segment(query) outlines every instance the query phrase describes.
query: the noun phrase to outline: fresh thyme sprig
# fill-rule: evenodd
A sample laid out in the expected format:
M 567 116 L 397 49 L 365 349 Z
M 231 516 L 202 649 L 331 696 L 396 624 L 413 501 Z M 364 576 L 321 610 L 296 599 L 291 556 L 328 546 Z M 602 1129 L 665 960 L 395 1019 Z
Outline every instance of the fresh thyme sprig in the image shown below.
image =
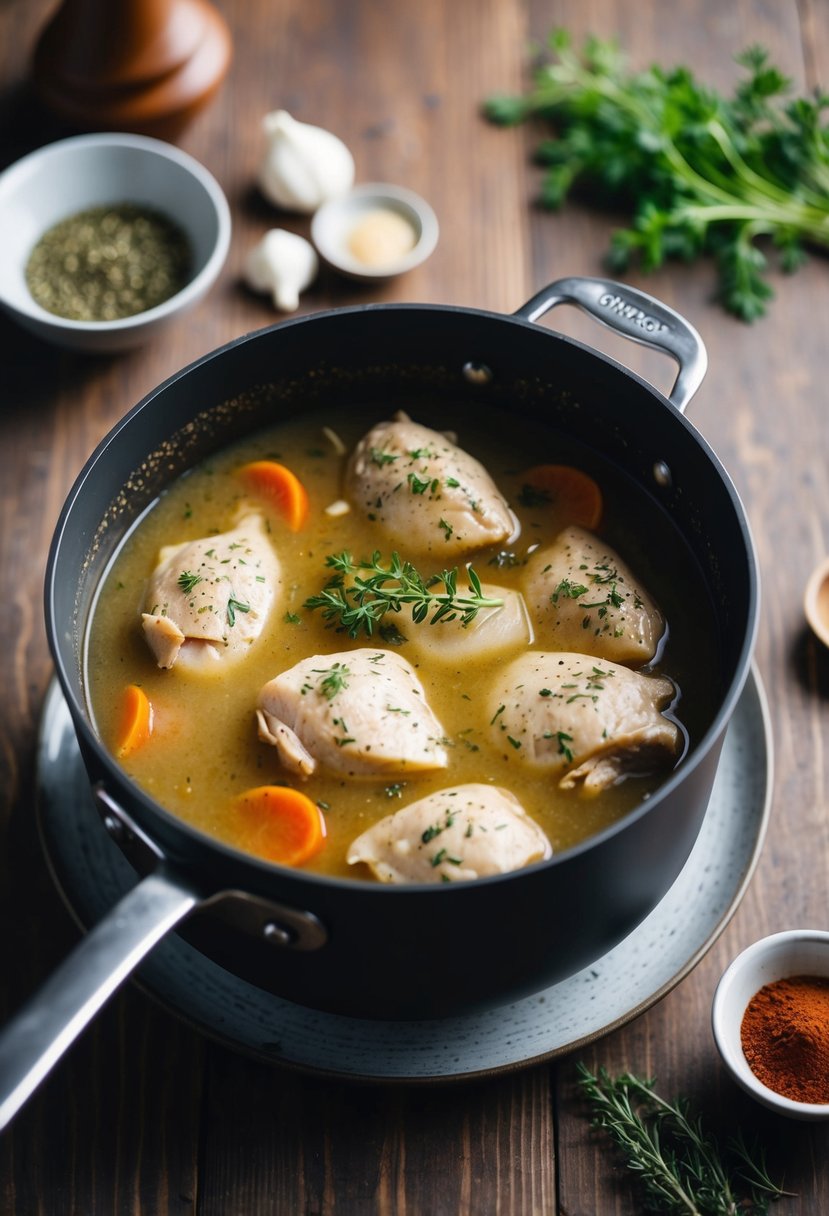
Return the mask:
M 628 1168 L 639 1178 L 649 1209 L 681 1216 L 759 1216 L 768 1212 L 770 1201 L 788 1194 L 768 1177 L 763 1151 L 756 1145 L 750 1151 L 740 1135 L 730 1141 L 728 1154 L 722 1154 L 715 1140 L 703 1131 L 700 1119 L 691 1117 L 686 1100 L 668 1101 L 655 1092 L 653 1080 L 643 1080 L 628 1073 L 613 1077 L 602 1067 L 595 1075 L 581 1062 L 578 1067 L 580 1086 L 593 1110 L 593 1124 L 606 1130 L 623 1153 Z
M 387 564 L 376 550 L 369 560 L 355 561 L 348 551 L 326 557 L 326 566 L 335 571 L 320 594 L 309 597 L 302 606 L 312 610 L 320 609 L 324 618 L 356 638 L 361 631 L 369 638 L 388 611 L 398 613 L 411 604 L 413 622 L 417 624 L 429 619 L 429 623 L 460 618 L 461 625 L 467 626 L 482 607 L 500 607 L 504 600 L 484 596 L 479 578 L 471 566 L 465 570 L 471 594 L 463 595 L 457 591 L 458 567 L 424 578 L 412 564 L 393 551 Z
M 579 53 L 565 30 L 550 35 L 551 62 L 541 65 L 525 95 L 491 97 L 485 111 L 492 120 L 507 126 L 535 116 L 550 123 L 553 135 L 540 143 L 536 157 L 545 167 L 540 201 L 550 208 L 559 208 L 574 188 L 585 188 L 607 205 L 619 205 L 631 214 L 631 225 L 614 233 L 608 260 L 617 271 L 637 260 L 648 271 L 670 258 L 690 260 L 702 254 L 712 254 L 718 265 L 718 295 L 725 308 L 748 322 L 762 315 L 773 292 L 766 278 L 766 254 L 757 241 L 764 237 L 777 251 L 783 270 L 792 271 L 804 262 L 806 245 L 829 246 L 829 128 L 825 120 L 829 97 L 826 93 L 780 101 L 791 85 L 759 46 L 750 47 L 736 58 L 746 73 L 728 98 L 700 82 L 687 67 L 666 70 L 656 65 L 633 73 L 615 42 L 589 37 Z

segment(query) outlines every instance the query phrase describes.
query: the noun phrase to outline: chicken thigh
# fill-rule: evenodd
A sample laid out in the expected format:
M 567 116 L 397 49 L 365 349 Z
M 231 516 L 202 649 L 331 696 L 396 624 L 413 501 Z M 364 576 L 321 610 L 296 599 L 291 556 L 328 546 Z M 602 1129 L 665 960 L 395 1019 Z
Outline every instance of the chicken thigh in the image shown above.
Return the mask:
M 440 433 L 414 422 L 401 412 L 391 421 L 382 422 L 370 430 L 356 446 L 346 473 L 346 491 L 355 505 L 389 534 L 393 544 L 447 558 L 507 540 L 515 530 L 515 520 L 506 502 L 482 464 Z
M 439 791 L 414 802 L 380 821 L 352 842 L 347 855 L 348 864 L 366 863 L 379 880 L 390 883 L 460 881 L 511 871 L 550 856 L 552 851 L 548 839 L 538 824 L 528 816 L 516 798 L 507 790 L 481 783 L 470 783 Z
M 267 537 L 262 517 L 255 513 L 246 516 L 230 531 L 162 548 L 146 593 L 142 624 L 145 637 L 160 668 L 172 668 L 177 661 L 183 666 L 220 671 L 223 661 L 243 656 L 262 631 L 280 584 L 280 565 Z
M 553 544 L 535 552 L 527 563 L 523 584 L 528 607 L 541 643 L 589 653 L 595 657 L 640 666 L 652 660 L 664 630 L 664 621 L 660 611 L 616 552 L 593 534 L 578 526 L 570 526 L 560 533 Z
M 439 662 L 460 664 L 500 659 L 506 654 L 526 647 L 533 639 L 526 608 L 521 594 L 509 588 L 483 583 L 482 592 L 485 597 L 502 601 L 499 606 L 480 608 L 466 626 L 459 615 L 451 619 L 445 617 L 425 627 L 412 624 L 411 608 L 400 617 L 405 621 L 403 631 L 409 646 L 425 657 Z M 459 595 L 469 595 L 472 589 L 461 584 L 458 589 Z
M 412 665 L 394 652 L 366 648 L 309 657 L 268 682 L 258 695 L 257 716 L 260 738 L 276 747 L 280 762 L 287 770 L 307 778 L 320 766 L 327 770 L 361 776 L 417 772 L 446 768 L 449 759 L 442 741 L 444 730 L 430 708 Z
M 503 669 L 489 699 L 490 731 L 503 742 L 504 752 L 515 763 L 542 769 L 559 778 L 560 789 L 576 788 L 591 797 L 631 774 L 649 774 L 669 769 L 677 762 L 683 737 L 677 724 L 662 714 L 675 697 L 675 686 L 667 678 L 642 674 L 612 663 L 596 661 L 593 656 L 569 652 L 528 652 Z

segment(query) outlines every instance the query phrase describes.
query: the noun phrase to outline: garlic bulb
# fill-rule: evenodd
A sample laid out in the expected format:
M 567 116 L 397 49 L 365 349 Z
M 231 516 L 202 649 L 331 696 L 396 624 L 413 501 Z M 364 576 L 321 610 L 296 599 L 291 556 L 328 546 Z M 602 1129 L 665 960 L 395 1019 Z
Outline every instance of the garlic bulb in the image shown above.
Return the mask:
M 248 285 L 256 291 L 271 292 L 275 306 L 284 311 L 294 311 L 299 305 L 299 295 L 315 278 L 318 268 L 318 257 L 312 245 L 304 238 L 286 230 L 272 228 L 248 254 L 244 266 L 244 276 Z
M 333 134 L 316 126 L 297 121 L 283 109 L 265 115 L 263 126 L 268 143 L 259 172 L 259 185 L 266 197 L 278 207 L 311 214 L 326 200 L 346 193 L 352 186 L 355 174 L 354 159 L 345 144 Z

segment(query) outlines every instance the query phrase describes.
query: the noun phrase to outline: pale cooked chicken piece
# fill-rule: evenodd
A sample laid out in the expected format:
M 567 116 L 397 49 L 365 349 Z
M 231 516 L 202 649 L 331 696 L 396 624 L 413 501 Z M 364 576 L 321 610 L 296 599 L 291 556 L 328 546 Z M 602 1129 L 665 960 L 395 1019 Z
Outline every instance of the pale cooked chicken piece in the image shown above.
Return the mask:
M 505 789 L 480 783 L 470 783 L 438 791 L 408 805 L 377 823 L 352 842 L 347 855 L 348 864 L 366 863 L 379 880 L 390 883 L 459 881 L 512 871 L 548 857 L 553 853 L 549 841 L 538 824 L 529 817 L 513 794 Z
M 559 534 L 553 544 L 535 552 L 528 561 L 523 580 L 523 587 L 529 611 L 541 643 L 588 653 L 600 658 L 640 666 L 653 659 L 666 625 L 661 612 L 618 554 L 602 540 L 579 526 L 569 526 Z
M 393 420 L 377 424 L 358 443 L 347 468 L 346 492 L 356 507 L 389 534 L 393 544 L 448 559 L 488 545 L 506 541 L 516 530 L 516 520 L 488 472 L 477 460 L 439 432 L 414 422 L 400 411 Z
M 532 641 L 532 631 L 523 597 L 519 592 L 492 584 L 482 584 L 482 593 L 486 598 L 503 600 L 501 606 L 480 608 L 468 624 L 464 625 L 459 615 L 453 619 L 443 618 L 434 623 L 412 623 L 410 608 L 401 618 L 401 630 L 411 647 L 423 655 L 444 663 L 465 662 L 502 657 L 505 653 L 527 647 Z M 463 596 L 470 594 L 470 587 L 459 582 L 458 595 Z
M 262 516 L 256 513 L 245 516 L 238 526 L 226 532 L 162 548 L 146 593 L 142 624 L 145 637 L 160 668 L 170 668 L 177 664 L 192 669 L 221 671 L 224 661 L 241 657 L 261 633 L 280 585 L 280 564 L 268 540 Z
M 568 652 L 528 652 L 502 670 L 489 698 L 490 733 L 503 744 L 504 754 L 517 764 L 542 769 L 559 778 L 560 789 L 579 788 L 582 793 L 591 797 L 631 774 L 651 774 L 672 768 L 681 750 L 682 734 L 677 724 L 662 713 L 676 697 L 675 687 L 668 678 L 634 672 L 624 666 L 597 660 L 591 655 Z
M 281 764 L 290 771 L 307 778 L 319 767 L 356 776 L 413 773 L 444 768 L 448 765 L 443 728 L 428 705 L 422 685 L 409 662 L 393 652 L 366 648 L 309 657 L 271 680 L 260 691 L 257 707 L 258 737 L 276 747 Z

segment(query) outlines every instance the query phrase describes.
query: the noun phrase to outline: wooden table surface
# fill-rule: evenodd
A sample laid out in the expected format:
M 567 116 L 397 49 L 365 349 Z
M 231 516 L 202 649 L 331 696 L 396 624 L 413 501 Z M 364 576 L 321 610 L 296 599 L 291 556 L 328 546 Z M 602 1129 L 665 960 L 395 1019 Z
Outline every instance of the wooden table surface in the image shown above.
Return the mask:
M 687 1094 L 714 1130 L 756 1129 L 794 1196 L 775 1209 L 792 1216 L 829 1212 L 829 1128 L 781 1121 L 744 1098 L 721 1068 L 708 1023 L 718 975 L 741 948 L 770 931 L 829 924 L 829 824 L 825 754 L 829 662 L 804 627 L 801 603 L 808 572 L 829 547 L 827 263 L 816 256 L 795 277 L 775 277 L 776 299 L 767 318 L 749 327 L 725 315 L 711 302 L 712 266 L 675 266 L 636 282 L 682 312 L 704 335 L 711 368 L 689 414 L 726 464 L 749 509 L 765 587 L 756 659 L 770 702 L 776 768 L 771 820 L 762 857 L 739 909 L 700 964 L 652 1009 L 578 1053 L 532 1068 L 450 1087 L 360 1086 L 276 1071 L 205 1039 L 127 984 L 0 1139 L 0 1211 L 4 1216 L 196 1213 L 200 1216 L 325 1214 L 560 1213 L 575 1216 L 638 1213 L 642 1204 L 605 1140 L 593 1133 L 574 1085 L 576 1061 L 655 1077 L 666 1095 Z M 533 207 L 532 132 L 495 130 L 480 119 L 479 102 L 492 91 L 516 90 L 524 79 L 530 43 L 558 24 L 582 34 L 619 35 L 634 64 L 687 62 L 716 87 L 731 87 L 734 54 L 754 41 L 766 45 L 799 90 L 829 83 L 829 10 L 824 0 L 697 0 L 666 6 L 607 0 L 303 0 L 221 0 L 234 37 L 235 59 L 222 92 L 178 140 L 217 176 L 229 197 L 235 228 L 228 265 L 208 299 L 138 352 L 103 359 L 60 353 L 0 319 L 0 565 L 3 581 L 0 645 L 0 1015 L 9 1016 L 73 945 L 78 933 L 51 884 L 37 841 L 34 813 L 35 749 L 39 715 L 51 672 L 40 605 L 47 548 L 64 497 L 92 447 L 133 403 L 178 368 L 222 342 L 275 320 L 268 304 L 240 287 L 242 256 L 265 229 L 281 223 L 306 232 L 306 220 L 273 213 L 254 189 L 263 113 L 277 107 L 338 132 L 355 152 L 358 179 L 395 181 L 431 199 L 441 221 L 440 247 L 423 267 L 380 288 L 358 289 L 325 273 L 302 300 L 302 311 L 370 300 L 444 302 L 510 312 L 544 284 L 562 275 L 598 273 L 613 219 L 572 204 L 555 216 Z M 0 9 L 0 166 L 65 132 L 35 108 L 25 84 L 30 48 L 51 6 L 38 0 L 5 0 Z M 609 350 L 666 389 L 672 365 L 640 348 L 620 345 L 568 309 L 555 325 Z

